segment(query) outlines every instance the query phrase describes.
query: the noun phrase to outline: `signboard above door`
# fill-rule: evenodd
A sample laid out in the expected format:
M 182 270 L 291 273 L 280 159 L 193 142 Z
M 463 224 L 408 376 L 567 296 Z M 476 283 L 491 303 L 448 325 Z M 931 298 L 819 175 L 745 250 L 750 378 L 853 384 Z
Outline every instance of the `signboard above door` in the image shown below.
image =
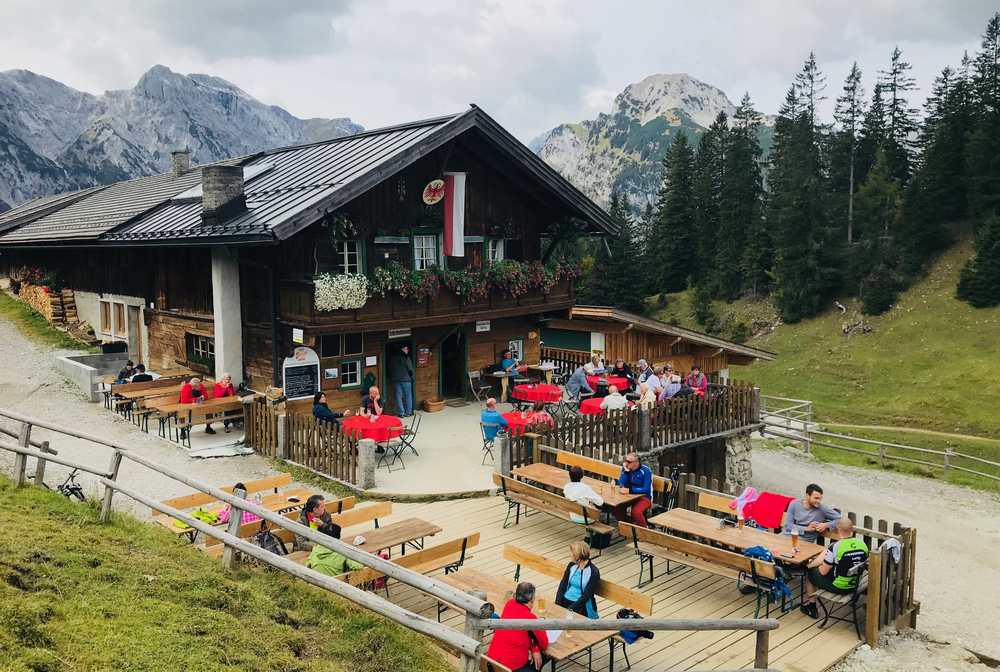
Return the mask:
M 411 336 L 411 328 L 400 328 L 396 329 L 388 329 L 388 338 L 391 339 L 407 338 L 407 337 Z

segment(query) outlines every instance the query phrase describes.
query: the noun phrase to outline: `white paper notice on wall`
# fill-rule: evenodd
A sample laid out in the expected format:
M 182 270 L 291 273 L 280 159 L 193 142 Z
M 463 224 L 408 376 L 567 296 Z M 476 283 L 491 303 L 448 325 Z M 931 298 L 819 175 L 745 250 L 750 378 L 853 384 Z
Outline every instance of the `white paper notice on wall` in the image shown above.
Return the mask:
M 292 339 L 293 343 L 300 344 L 304 343 L 304 333 L 303 329 L 299 328 L 292 328 Z
M 489 332 L 491 329 L 491 320 L 478 320 L 475 325 L 475 329 L 477 333 L 485 332 Z
M 365 363 L 365 367 L 377 366 L 377 356 L 366 356 Z

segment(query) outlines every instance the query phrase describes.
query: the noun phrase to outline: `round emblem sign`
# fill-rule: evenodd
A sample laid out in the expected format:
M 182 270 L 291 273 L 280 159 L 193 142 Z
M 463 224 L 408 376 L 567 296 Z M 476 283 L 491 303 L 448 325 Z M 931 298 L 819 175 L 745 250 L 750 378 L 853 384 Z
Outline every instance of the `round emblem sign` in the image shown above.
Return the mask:
M 435 179 L 428 183 L 425 187 L 422 194 L 423 202 L 428 205 L 432 205 L 437 203 L 444 197 L 445 189 L 445 184 L 443 179 Z

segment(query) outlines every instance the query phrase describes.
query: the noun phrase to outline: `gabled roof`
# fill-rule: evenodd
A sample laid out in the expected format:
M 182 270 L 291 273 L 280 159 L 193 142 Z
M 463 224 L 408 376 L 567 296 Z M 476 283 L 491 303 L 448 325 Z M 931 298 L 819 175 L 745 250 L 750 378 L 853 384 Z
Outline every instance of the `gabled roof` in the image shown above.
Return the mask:
M 85 240 L 108 244 L 200 244 L 273 241 L 287 238 L 460 135 L 474 129 L 531 176 L 587 228 L 596 232 L 615 232 L 616 226 L 607 214 L 480 109 L 474 105 L 466 112 L 384 128 L 326 141 L 276 149 L 224 163 L 244 165 L 247 210 L 207 227 L 201 219 L 201 198 L 176 198 L 183 192 L 200 184 L 201 170 L 193 170 L 176 179 L 169 174 L 116 183 L 101 193 L 0 237 L 0 245 L 7 243 L 78 241 Z
M 635 328 L 645 331 L 678 337 L 702 346 L 720 348 L 725 351 L 773 362 L 777 355 L 771 352 L 737 343 L 685 328 L 676 326 L 657 320 L 606 306 L 574 306 L 570 312 L 571 319 L 576 318 L 611 321 L 630 324 Z
M 37 198 L 22 204 L 0 215 L 0 233 L 25 225 L 58 210 L 62 209 L 104 188 L 106 188 L 104 186 Z

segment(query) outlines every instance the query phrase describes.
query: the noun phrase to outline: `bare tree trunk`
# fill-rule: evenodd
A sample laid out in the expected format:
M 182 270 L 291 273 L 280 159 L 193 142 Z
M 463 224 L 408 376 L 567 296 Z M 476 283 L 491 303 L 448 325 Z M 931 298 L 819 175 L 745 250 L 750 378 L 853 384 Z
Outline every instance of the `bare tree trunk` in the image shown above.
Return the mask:
M 847 240 L 849 245 L 853 243 L 853 210 L 854 188 L 855 148 L 855 142 L 852 137 L 852 142 L 849 172 L 849 192 L 848 215 Z

